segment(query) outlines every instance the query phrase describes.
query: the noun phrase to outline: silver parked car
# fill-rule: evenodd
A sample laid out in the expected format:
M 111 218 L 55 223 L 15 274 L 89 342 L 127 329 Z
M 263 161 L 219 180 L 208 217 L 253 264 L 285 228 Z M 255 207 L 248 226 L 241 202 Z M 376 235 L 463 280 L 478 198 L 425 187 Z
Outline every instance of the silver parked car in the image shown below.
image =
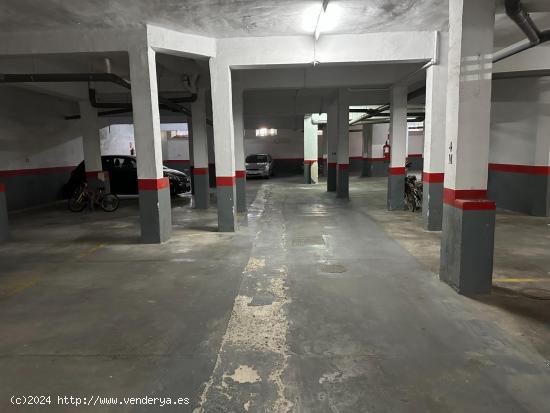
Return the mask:
M 269 178 L 273 173 L 273 161 L 272 157 L 268 154 L 254 154 L 246 157 L 246 176 L 249 177 L 257 176 L 265 178 Z

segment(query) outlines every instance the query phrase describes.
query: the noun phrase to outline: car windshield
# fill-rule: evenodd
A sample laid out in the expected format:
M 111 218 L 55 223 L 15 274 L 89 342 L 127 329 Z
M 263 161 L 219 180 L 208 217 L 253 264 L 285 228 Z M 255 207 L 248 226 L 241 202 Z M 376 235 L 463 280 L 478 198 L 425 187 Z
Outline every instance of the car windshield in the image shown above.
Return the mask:
M 267 163 L 268 161 L 268 156 L 266 155 L 250 155 L 246 158 L 246 162 L 249 163 Z

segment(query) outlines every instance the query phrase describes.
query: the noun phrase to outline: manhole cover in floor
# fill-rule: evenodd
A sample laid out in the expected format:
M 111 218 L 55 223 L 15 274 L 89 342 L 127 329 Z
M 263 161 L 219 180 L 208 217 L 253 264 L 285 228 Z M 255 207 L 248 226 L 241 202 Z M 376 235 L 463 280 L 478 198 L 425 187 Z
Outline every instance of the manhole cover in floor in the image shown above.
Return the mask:
M 525 288 L 520 291 L 522 295 L 526 297 L 531 299 L 542 300 L 550 300 L 550 290 L 543 289 L 539 288 Z
M 321 265 L 321 271 L 325 273 L 334 274 L 343 273 L 347 271 L 347 270 L 344 266 L 336 264 L 323 264 L 325 265 Z
M 293 239 L 292 242 L 292 246 L 297 247 L 306 246 L 310 246 L 325 245 L 324 240 L 322 236 L 311 236 L 309 237 L 298 237 Z

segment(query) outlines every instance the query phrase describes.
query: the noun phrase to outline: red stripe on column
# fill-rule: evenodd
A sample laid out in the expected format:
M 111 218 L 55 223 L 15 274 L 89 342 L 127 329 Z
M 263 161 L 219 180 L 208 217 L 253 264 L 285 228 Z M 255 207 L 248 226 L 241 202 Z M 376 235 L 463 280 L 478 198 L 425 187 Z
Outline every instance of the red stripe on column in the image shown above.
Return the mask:
M 444 181 L 444 173 L 437 173 L 423 172 L 422 178 L 424 182 L 433 183 L 443 183 Z
M 363 159 L 367 159 L 368 161 L 375 162 L 382 162 L 386 160 L 386 158 L 382 157 L 378 157 L 376 158 L 372 157 L 368 157 Z
M 5 184 L 1 183 L 0 184 L 0 192 L 5 192 Z
M 315 160 L 304 160 L 304 164 L 309 164 L 309 165 L 314 163 L 315 162 L 317 161 Z
M 389 167 L 388 170 L 390 175 L 404 175 L 406 172 L 406 168 L 404 167 Z
M 209 171 L 208 168 L 193 168 L 193 174 L 196 175 L 207 175 Z
M 455 190 L 448 188 L 444 188 L 443 198 L 443 202 L 456 208 L 464 210 L 494 210 L 496 206 L 495 202 L 490 200 L 485 199 L 487 194 L 487 190 Z
M 336 168 L 337 164 L 336 162 L 328 162 L 328 167 L 332 167 Z
M 236 178 L 237 178 L 241 179 L 246 178 L 246 171 L 242 170 L 236 170 L 235 173 L 236 174 Z
M 518 173 L 522 173 L 538 175 L 550 175 L 550 166 L 541 166 L 523 165 L 505 164 L 489 163 L 489 169 L 493 171 L 509 172 Z
M 349 164 L 338 164 L 338 169 L 341 170 L 348 170 L 349 168 Z
M 228 177 L 217 176 L 216 179 L 216 185 L 219 186 L 234 186 L 235 184 L 235 178 L 234 176 Z
M 138 179 L 138 189 L 141 190 L 158 190 L 163 189 L 169 187 L 169 178 L 149 179 L 145 178 L 147 179 Z

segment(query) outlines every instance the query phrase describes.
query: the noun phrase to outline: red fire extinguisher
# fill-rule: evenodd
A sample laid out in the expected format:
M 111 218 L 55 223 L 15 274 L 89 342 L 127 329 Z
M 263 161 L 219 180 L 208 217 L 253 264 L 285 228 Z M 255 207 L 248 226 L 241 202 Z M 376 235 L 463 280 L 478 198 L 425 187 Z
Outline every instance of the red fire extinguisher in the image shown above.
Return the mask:
M 390 158 L 390 153 L 391 147 L 389 144 L 389 140 L 387 140 L 385 144 L 383 146 L 383 155 L 385 160 L 389 160 Z

